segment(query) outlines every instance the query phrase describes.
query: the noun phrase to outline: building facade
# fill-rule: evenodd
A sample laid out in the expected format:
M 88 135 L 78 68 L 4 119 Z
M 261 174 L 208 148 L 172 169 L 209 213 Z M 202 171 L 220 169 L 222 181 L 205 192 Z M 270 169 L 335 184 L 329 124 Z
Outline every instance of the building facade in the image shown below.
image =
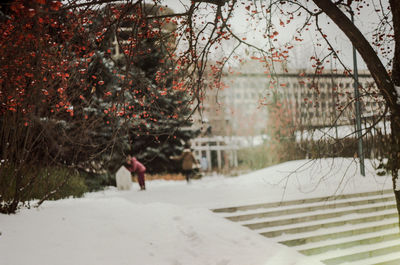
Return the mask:
M 350 125 L 355 123 L 355 102 L 359 100 L 361 107 L 361 112 L 363 117 L 377 116 L 383 113 L 384 107 L 384 100 L 379 94 L 372 77 L 367 71 L 360 71 L 358 75 L 358 87 L 361 95 L 357 100 L 354 95 L 354 80 L 352 76 L 328 70 L 322 73 L 316 74 L 310 71 L 297 71 L 279 72 L 272 74 L 266 72 L 260 64 L 252 63 L 243 64 L 233 73 L 225 73 L 222 79 L 225 89 L 209 91 L 204 104 L 203 114 L 213 129 L 213 135 L 235 135 L 240 136 L 259 135 L 265 133 L 268 120 L 268 106 L 278 103 L 283 104 L 293 118 L 293 123 L 297 130 L 325 127 L 336 125 Z

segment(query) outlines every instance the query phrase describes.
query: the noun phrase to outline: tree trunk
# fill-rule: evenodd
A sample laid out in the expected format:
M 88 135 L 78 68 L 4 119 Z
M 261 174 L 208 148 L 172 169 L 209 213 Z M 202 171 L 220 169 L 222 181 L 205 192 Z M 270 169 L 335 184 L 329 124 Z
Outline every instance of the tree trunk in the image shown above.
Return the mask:
M 399 228 L 400 226 L 400 182 L 399 178 L 400 158 L 400 95 L 397 95 L 398 92 L 393 95 L 397 96 L 395 106 L 392 106 L 390 110 L 391 112 L 391 137 L 392 141 L 391 146 L 392 148 L 391 153 L 391 157 L 390 161 L 392 169 L 392 178 L 395 197 L 396 199 L 397 209 L 399 213 Z M 389 1 L 391 8 L 393 20 L 393 24 L 395 43 L 395 48 L 394 53 L 392 74 L 391 78 L 394 86 L 400 87 L 400 20 L 400 0 L 391 0 Z
M 391 147 L 390 153 L 391 151 L 389 163 L 392 174 L 393 188 L 396 200 L 397 208 L 399 215 L 399 229 L 400 227 L 400 182 L 398 174 L 399 173 L 400 153 L 400 118 L 399 113 L 391 113 L 391 142 L 392 140 Z

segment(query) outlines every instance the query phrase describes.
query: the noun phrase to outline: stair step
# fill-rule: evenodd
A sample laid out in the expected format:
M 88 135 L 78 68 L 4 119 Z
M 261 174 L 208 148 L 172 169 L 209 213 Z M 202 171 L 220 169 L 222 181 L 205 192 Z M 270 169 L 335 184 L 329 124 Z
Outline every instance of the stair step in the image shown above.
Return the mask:
M 398 227 L 398 223 L 390 220 L 389 224 L 386 220 L 383 224 L 377 224 L 365 226 L 365 225 L 360 228 L 349 227 L 345 230 L 338 230 L 337 228 L 333 229 L 335 231 L 328 231 L 331 229 L 324 229 L 321 234 L 315 234 L 315 232 L 311 235 L 305 236 L 297 235 L 296 234 L 297 238 L 288 239 L 284 240 L 280 240 L 279 243 L 283 244 L 290 247 L 298 246 L 306 244 L 328 240 L 333 240 L 339 238 L 344 238 L 362 234 L 383 231 L 396 228 Z
M 286 246 L 291 247 L 301 253 L 328 265 L 344 264 L 353 265 L 400 265 L 400 238 L 398 217 L 393 190 L 384 190 L 382 191 L 368 192 L 322 197 L 248 205 L 215 209 L 211 210 L 220 216 L 256 231 L 260 234 Z
M 346 262 L 351 262 L 355 261 L 368 259 L 372 257 L 376 257 L 398 252 L 400 251 L 400 239 L 395 240 L 387 241 L 374 244 L 366 245 L 345 249 L 340 249 L 312 256 L 319 259 L 325 264 L 330 265 L 342 264 Z
M 398 253 L 396 253 L 396 255 L 398 258 L 388 260 L 376 263 L 370 264 L 373 265 L 399 265 L 400 263 L 400 256 L 399 258 L 400 254 Z M 386 257 L 386 258 L 390 255 L 388 255 L 384 257 Z
M 292 205 L 275 207 L 267 208 L 260 208 L 248 210 L 239 211 L 235 212 L 222 212 L 216 213 L 219 215 L 225 217 L 229 217 L 241 215 L 254 214 L 268 212 L 270 212 L 278 210 L 288 210 L 297 209 L 300 207 L 309 207 L 323 205 L 328 205 L 348 202 L 349 203 L 363 201 L 367 199 L 374 201 L 374 200 L 378 199 L 385 198 L 389 201 L 395 200 L 395 198 L 393 194 L 386 194 L 384 195 L 377 195 L 366 197 L 360 197 L 347 199 L 337 200 L 322 201 L 318 202 L 313 202 L 301 205 Z
M 289 227 L 290 226 L 275 227 L 266 231 L 258 232 L 262 235 L 268 237 L 276 237 L 281 235 L 285 233 L 288 234 L 293 234 L 303 232 L 307 232 L 314 231 L 319 229 L 326 228 L 342 226 L 348 224 L 357 224 L 364 223 L 373 222 L 381 220 L 393 218 L 397 218 L 398 216 L 397 212 L 393 211 L 387 211 L 386 213 L 379 215 L 374 215 L 366 216 L 359 218 L 350 218 L 348 219 L 338 218 L 334 221 L 328 222 L 319 222 L 315 224 L 303 226 L 298 226 L 295 224 Z
M 342 238 L 335 240 L 324 242 L 326 244 L 315 246 L 318 244 L 315 243 L 295 248 L 301 253 L 308 256 L 311 255 L 321 254 L 322 253 L 337 249 L 341 249 L 350 248 L 356 246 L 373 244 L 393 240 L 400 239 L 400 234 L 398 233 L 398 229 L 394 228 L 386 233 L 376 232 L 361 236 L 348 238 Z
M 365 259 L 361 260 L 357 260 L 350 262 L 346 262 L 342 264 L 345 265 L 399 265 L 400 263 L 400 252 L 392 252 L 394 253 L 389 253 L 385 255 L 377 256 L 369 258 L 366 261 Z
M 252 210 L 260 208 L 268 208 L 284 206 L 295 205 L 300 205 L 308 203 L 319 202 L 325 202 L 335 200 L 340 200 L 354 198 L 372 196 L 388 194 L 393 194 L 393 190 L 383 190 L 381 191 L 375 191 L 359 193 L 339 195 L 311 198 L 299 200 L 294 200 L 275 202 L 258 204 L 248 205 L 233 207 L 220 208 L 216 209 L 212 209 L 212 211 L 217 213 L 230 212 L 230 213 L 238 211 Z
M 302 223 L 311 221 L 328 219 L 353 214 L 361 214 L 366 213 L 377 212 L 392 209 L 396 209 L 396 204 L 386 204 L 384 205 L 376 206 L 372 207 L 358 208 L 349 210 L 339 211 L 334 211 L 326 213 L 311 215 L 307 215 L 303 216 L 284 219 L 272 220 L 270 219 L 260 222 L 255 223 L 241 224 L 254 230 L 258 229 L 277 226 L 281 226 L 285 225 Z
M 391 202 L 395 200 L 394 195 L 389 197 L 383 197 L 379 198 L 369 199 L 354 201 L 347 201 L 339 203 L 335 202 L 327 204 L 321 204 L 312 206 L 297 208 L 293 208 L 263 212 L 253 213 L 249 214 L 239 215 L 224 217 L 232 221 L 245 221 L 254 219 L 259 218 L 273 217 L 293 214 L 302 213 L 306 213 L 314 211 L 330 209 L 336 209 L 356 206 L 376 204 L 386 202 Z

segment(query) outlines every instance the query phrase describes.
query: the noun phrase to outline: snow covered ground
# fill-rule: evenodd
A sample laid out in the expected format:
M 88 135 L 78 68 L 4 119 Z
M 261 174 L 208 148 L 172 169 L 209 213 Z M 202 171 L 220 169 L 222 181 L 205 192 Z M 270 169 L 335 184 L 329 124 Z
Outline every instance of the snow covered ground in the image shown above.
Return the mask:
M 208 209 L 265 202 L 387 189 L 391 189 L 391 177 L 380 177 L 375 175 L 369 161 L 366 164 L 367 177 L 360 176 L 358 165 L 353 159 L 333 159 L 292 161 L 254 172 L 236 177 L 210 176 L 192 182 L 155 180 L 146 182 L 147 191 L 138 191 L 139 186 L 134 182 L 131 191 L 119 191 L 112 187 L 104 191 L 86 194 L 85 198 L 46 202 L 38 209 L 24 209 L 15 215 L 0 215 L 0 265 L 133 265 L 198 265 L 317 265 L 321 263 L 301 255 L 292 249 L 277 244 L 253 231 L 215 215 Z

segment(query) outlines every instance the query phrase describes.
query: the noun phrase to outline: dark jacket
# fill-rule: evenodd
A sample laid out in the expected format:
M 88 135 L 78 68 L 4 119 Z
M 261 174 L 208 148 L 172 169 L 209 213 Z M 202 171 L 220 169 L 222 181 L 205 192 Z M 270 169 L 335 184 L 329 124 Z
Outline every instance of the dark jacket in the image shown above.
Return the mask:
M 196 160 L 190 149 L 184 149 L 181 155 L 172 157 L 172 159 L 177 160 L 182 160 L 182 169 L 185 170 L 191 170 L 196 162 Z

